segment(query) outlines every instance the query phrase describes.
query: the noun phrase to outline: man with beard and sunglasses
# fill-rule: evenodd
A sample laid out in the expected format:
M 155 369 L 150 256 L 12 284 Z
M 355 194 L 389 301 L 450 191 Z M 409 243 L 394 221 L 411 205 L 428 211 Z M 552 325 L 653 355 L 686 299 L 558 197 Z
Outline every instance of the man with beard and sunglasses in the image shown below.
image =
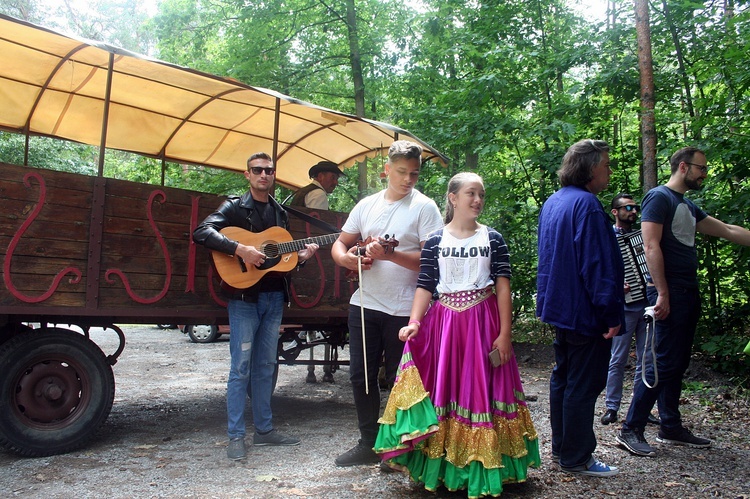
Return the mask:
M 739 226 L 727 224 L 708 215 L 683 195 L 689 190 L 700 190 L 708 172 L 706 154 L 696 147 L 684 147 L 670 157 L 671 175 L 668 183 L 650 190 L 643 199 L 642 232 L 649 274 L 647 292 L 649 303 L 654 306 L 657 384 L 653 365 L 646 365 L 646 377 L 653 389 L 642 383 L 636 385 L 627 417 L 617 438 L 618 442 L 634 455 L 654 457 L 657 453 L 647 442 L 643 434 L 652 406 L 658 401 L 661 424 L 656 440 L 662 444 L 682 445 L 694 448 L 706 448 L 711 446 L 711 440 L 693 435 L 691 431 L 683 426 L 679 408 L 683 376 L 688 366 L 701 306 L 697 275 L 698 261 L 695 239 L 696 231 L 706 235 L 718 237 L 746 246 L 750 246 L 750 231 Z
M 639 384 L 641 377 L 643 353 L 646 336 L 646 323 L 644 317 L 644 311 L 648 304 L 646 297 L 628 302 L 628 296 L 631 291 L 629 283 L 625 282 L 624 289 L 626 300 L 624 307 L 625 315 L 624 332 L 612 338 L 612 345 L 606 389 L 606 397 L 605 402 L 606 410 L 600 420 L 603 426 L 617 422 L 622 397 L 624 372 L 629 358 L 632 341 L 635 336 L 636 352 L 636 365 L 634 381 Z M 612 199 L 610 212 L 615 219 L 614 230 L 618 238 L 635 231 L 635 225 L 641 208 L 635 201 L 632 195 L 625 193 L 619 193 Z M 650 415 L 648 422 L 652 424 L 659 424 L 658 419 Z

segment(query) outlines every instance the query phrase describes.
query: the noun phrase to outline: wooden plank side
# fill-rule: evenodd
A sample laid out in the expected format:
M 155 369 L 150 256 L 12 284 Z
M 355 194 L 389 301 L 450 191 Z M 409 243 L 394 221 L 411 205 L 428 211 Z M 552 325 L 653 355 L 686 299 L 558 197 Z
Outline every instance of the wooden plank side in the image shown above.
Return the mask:
M 16 311 L 41 317 L 51 313 L 83 317 L 111 317 L 135 323 L 156 321 L 158 317 L 171 318 L 188 316 L 205 322 L 226 323 L 225 295 L 211 267 L 210 252 L 192 242 L 192 229 L 221 204 L 223 197 L 198 192 L 74 174 L 0 164 L 0 259 L 10 271 L 0 284 L 0 314 L 12 314 Z M 344 272 L 332 262 L 329 244 L 300 270 L 292 272 L 292 303 L 285 311 L 285 321 L 297 323 L 345 323 L 349 297 L 357 287 L 345 279 Z M 292 238 L 297 239 L 328 233 L 291 216 Z M 338 227 L 345 221 L 347 214 L 304 210 Z M 95 181 L 104 184 L 103 207 L 92 207 Z M 102 209 L 101 226 L 91 233 L 92 210 Z M 98 275 L 88 276 L 87 269 L 95 270 Z M 35 300 L 46 293 L 45 300 Z
M 207 280 L 208 270 L 199 270 L 200 265 L 206 266 L 208 262 L 204 255 L 202 261 L 192 241 L 192 229 L 224 198 L 190 191 L 108 179 L 104 217 L 100 287 L 100 306 L 104 308 L 141 310 L 153 307 L 203 310 L 215 320 L 221 316 L 224 323 L 226 313 L 224 303 L 217 293 L 212 293 L 209 285 L 198 286 L 198 280 Z M 206 197 L 211 198 L 201 209 L 201 199 Z
M 334 263 L 330 254 L 331 245 L 327 245 L 320 248 L 316 255 L 299 270 L 291 272 L 292 295 L 291 300 L 291 307 L 285 311 L 285 320 L 290 322 L 307 318 L 308 312 L 313 311 L 342 318 L 347 316 L 349 298 L 356 287 L 345 278 L 345 270 Z M 290 230 L 294 239 L 303 239 L 307 237 L 329 234 L 334 232 L 319 228 L 290 213 Z M 321 219 L 336 228 L 341 228 L 348 214 L 330 211 L 301 208 L 299 210 L 315 218 Z
M 0 210 L 0 258 L 3 264 L 3 281 L 0 287 L 0 303 L 10 306 L 32 303 L 41 307 L 62 305 L 69 306 L 83 306 L 82 296 L 85 291 L 87 250 L 86 236 L 89 222 L 87 203 L 93 181 L 90 177 L 4 164 L 0 164 L 0 196 L 2 203 Z

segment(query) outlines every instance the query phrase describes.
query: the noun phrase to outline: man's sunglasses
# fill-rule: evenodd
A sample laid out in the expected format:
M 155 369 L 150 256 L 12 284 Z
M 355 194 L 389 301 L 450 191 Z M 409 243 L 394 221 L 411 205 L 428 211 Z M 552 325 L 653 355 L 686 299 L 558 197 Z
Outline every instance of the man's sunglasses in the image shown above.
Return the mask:
M 617 207 L 617 209 L 624 209 L 628 212 L 630 212 L 635 211 L 633 210 L 640 211 L 641 209 L 642 208 L 638 205 L 625 205 Z
M 251 173 L 255 175 L 259 175 L 263 172 L 270 176 L 271 175 L 275 175 L 275 168 L 253 167 L 249 167 L 248 169 Z

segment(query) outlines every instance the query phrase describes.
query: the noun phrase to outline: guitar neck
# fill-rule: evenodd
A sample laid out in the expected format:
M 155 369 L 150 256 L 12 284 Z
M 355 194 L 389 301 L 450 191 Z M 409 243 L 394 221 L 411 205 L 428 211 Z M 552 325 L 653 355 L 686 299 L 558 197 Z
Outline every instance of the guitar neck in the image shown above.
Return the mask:
M 279 254 L 285 254 L 295 252 L 305 248 L 305 244 L 317 244 L 320 246 L 331 244 L 338 239 L 339 235 L 338 233 L 317 236 L 286 242 L 278 243 L 278 250 Z

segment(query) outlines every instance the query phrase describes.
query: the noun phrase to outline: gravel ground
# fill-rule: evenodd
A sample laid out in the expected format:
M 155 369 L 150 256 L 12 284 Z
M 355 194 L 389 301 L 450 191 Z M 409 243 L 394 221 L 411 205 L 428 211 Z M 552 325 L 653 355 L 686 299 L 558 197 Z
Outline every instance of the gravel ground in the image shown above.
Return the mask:
M 429 494 L 402 474 L 382 474 L 377 466 L 337 468 L 332 459 L 357 442 L 356 420 L 346 366 L 334 374 L 335 383 L 306 384 L 307 366 L 281 366 L 273 404 L 275 425 L 279 430 L 302 438 L 302 445 L 293 448 L 249 447 L 248 459 L 234 463 L 225 458 L 225 387 L 228 363 L 228 342 L 225 336 L 212 344 L 193 344 L 177 330 L 160 330 L 154 327 L 126 327 L 127 347 L 114 368 L 117 387 L 113 412 L 92 443 L 78 452 L 31 460 L 0 450 L 0 497 L 87 498 L 174 497 L 261 498 L 278 497 L 425 498 L 466 497 L 443 490 Z M 617 427 L 594 424 L 599 438 L 597 458 L 621 468 L 619 476 L 603 479 L 565 475 L 550 460 L 548 405 L 548 379 L 552 364 L 551 347 L 520 344 L 515 347 L 531 411 L 539 435 L 543 463 L 539 469 L 531 470 L 527 483 L 506 485 L 503 497 L 555 498 L 560 497 L 750 497 L 750 438 L 748 434 L 748 400 L 738 400 L 708 371 L 691 368 L 691 382 L 705 389 L 689 392 L 682 408 L 685 419 L 698 434 L 714 438 L 714 448 L 694 450 L 655 444 L 656 429 L 648 428 L 646 436 L 659 450 L 658 458 L 637 458 L 617 447 L 614 439 Z M 115 349 L 113 334 L 94 331 L 91 336 L 107 354 Z M 603 396 L 598 404 L 598 415 L 603 411 Z M 347 348 L 340 355 L 347 358 Z

